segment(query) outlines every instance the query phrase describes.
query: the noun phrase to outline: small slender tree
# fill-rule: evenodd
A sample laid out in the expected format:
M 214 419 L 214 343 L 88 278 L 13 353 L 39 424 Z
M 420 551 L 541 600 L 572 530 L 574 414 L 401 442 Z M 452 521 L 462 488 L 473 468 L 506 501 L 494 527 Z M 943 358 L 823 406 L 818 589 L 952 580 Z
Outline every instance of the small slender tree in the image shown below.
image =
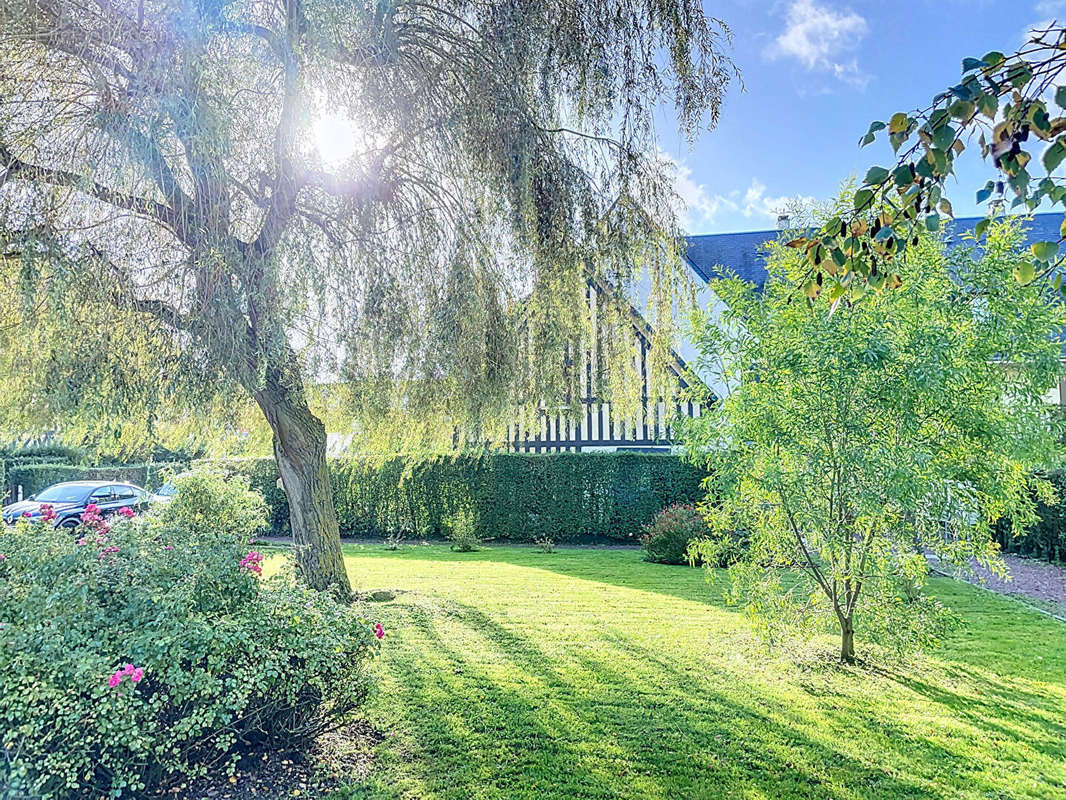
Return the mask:
M 269 424 L 302 572 L 312 585 L 348 590 L 328 475 L 324 426 L 308 405 L 307 383 L 343 382 L 366 431 L 398 414 L 409 431 L 484 440 L 518 406 L 556 395 L 578 379 L 565 365 L 588 323 L 584 295 L 590 278 L 614 285 L 620 299 L 647 264 L 665 338 L 679 271 L 671 178 L 656 154 L 653 118 L 663 102 L 673 102 L 686 135 L 714 122 L 733 69 L 724 49 L 729 30 L 704 14 L 700 0 L 276 0 L 98 0 L 0 0 L 0 278 L 4 289 L 0 349 L 5 355 L 4 434 L 51 428 L 100 435 L 147 433 L 184 414 L 190 427 L 206 424 L 200 410 L 227 411 L 251 398 Z M 632 360 L 625 337 L 603 343 L 621 365 Z
M 1024 287 L 1004 279 L 1024 256 L 1016 223 L 990 227 L 983 253 L 966 246 L 947 252 L 935 236 L 926 236 L 906 254 L 907 282 L 896 291 L 872 292 L 852 302 L 805 301 L 794 289 L 808 266 L 802 254 L 781 244 L 772 247 L 769 279 L 762 293 L 735 278 L 716 281 L 713 287 L 729 307 L 722 321 L 698 318 L 694 327 L 705 366 L 723 365 L 731 392 L 688 428 L 686 443 L 689 456 L 710 468 L 705 506 L 712 532 L 694 551 L 713 564 L 717 550 L 739 531 L 747 532 L 751 550 L 732 570 L 732 593 L 770 633 L 833 622 L 840 634 L 840 660 L 854 662 L 856 635 L 875 641 L 920 644 L 935 638 L 947 611 L 922 592 L 929 554 L 955 567 L 969 568 L 972 560 L 998 570 L 1002 565 L 990 526 L 1003 517 L 1023 526 L 1034 520 L 1032 490 L 1047 488 L 1031 473 L 1056 455 L 1055 408 L 1044 399 L 1060 374 L 1060 343 L 1054 335 L 1066 320 L 1066 313 L 1048 285 Z

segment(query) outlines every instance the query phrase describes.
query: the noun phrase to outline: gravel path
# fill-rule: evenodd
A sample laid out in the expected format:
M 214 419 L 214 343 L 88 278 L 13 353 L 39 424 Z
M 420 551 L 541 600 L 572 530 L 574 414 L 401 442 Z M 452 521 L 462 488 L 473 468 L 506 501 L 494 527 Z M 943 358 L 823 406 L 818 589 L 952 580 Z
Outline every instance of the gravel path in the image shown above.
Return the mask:
M 1066 566 L 1051 564 L 1041 561 L 1008 554 L 1003 556 L 1008 570 L 1008 578 L 1004 579 L 975 564 L 970 575 L 955 576 L 1005 595 L 1019 597 L 1035 602 L 1039 606 L 1059 616 L 1066 616 Z

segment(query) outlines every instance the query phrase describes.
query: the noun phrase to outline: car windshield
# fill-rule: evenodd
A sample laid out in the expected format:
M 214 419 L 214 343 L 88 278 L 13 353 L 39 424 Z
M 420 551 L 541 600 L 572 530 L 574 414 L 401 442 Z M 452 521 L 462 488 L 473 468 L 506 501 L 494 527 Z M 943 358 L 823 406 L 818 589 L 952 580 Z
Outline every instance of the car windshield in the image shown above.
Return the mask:
M 167 483 L 159 488 L 156 493 L 157 495 L 164 496 L 172 496 L 176 494 L 176 488 L 172 483 Z
M 34 501 L 42 503 L 64 503 L 79 502 L 83 500 L 92 487 L 78 484 L 70 485 L 66 485 L 60 484 L 49 487 L 34 497 Z

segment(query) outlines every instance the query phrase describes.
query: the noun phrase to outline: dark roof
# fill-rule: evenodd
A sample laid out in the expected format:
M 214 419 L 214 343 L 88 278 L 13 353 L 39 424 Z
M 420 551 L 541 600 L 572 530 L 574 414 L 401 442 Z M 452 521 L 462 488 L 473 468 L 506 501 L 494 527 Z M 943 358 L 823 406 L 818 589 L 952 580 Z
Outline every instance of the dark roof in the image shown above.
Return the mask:
M 741 278 L 756 284 L 761 289 L 767 277 L 766 265 L 767 244 L 777 239 L 781 231 L 770 230 L 755 232 L 699 235 L 686 237 L 686 256 L 693 269 L 707 282 L 718 275 L 721 268 L 732 270 Z M 1027 245 L 1037 241 L 1059 241 L 1063 215 L 1056 213 L 1036 214 L 1023 222 Z M 985 217 L 958 218 L 945 226 L 945 236 L 950 247 L 961 242 L 965 233 L 973 231 L 976 224 Z

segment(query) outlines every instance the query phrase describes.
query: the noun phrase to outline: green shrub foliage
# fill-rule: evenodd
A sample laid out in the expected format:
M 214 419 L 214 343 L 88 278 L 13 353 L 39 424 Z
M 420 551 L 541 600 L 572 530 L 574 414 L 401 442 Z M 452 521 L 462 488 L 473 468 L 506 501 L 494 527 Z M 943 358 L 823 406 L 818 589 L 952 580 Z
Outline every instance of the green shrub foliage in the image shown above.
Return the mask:
M 471 552 L 479 549 L 481 542 L 476 532 L 473 514 L 467 510 L 456 511 L 448 523 L 448 537 L 451 542 L 451 549 L 458 552 Z
M 454 514 L 468 509 L 473 515 L 477 539 L 531 543 L 546 537 L 558 542 L 605 540 L 637 542 L 643 525 L 664 507 L 677 502 L 694 502 L 702 497 L 700 483 L 707 473 L 671 455 L 640 453 L 591 454 L 587 453 L 559 453 L 555 454 L 484 454 L 415 459 L 395 458 L 382 462 L 347 459 L 331 460 L 330 467 L 338 518 L 344 534 L 356 536 L 387 536 L 399 533 L 415 537 L 446 537 Z M 287 528 L 288 508 L 284 493 L 276 487 L 278 474 L 272 458 L 200 462 L 247 475 L 253 488 L 262 492 L 268 503 L 270 526 L 278 533 Z
M 1001 522 L 995 527 L 996 538 L 1003 552 L 1016 554 L 1027 557 L 1040 558 L 1050 561 L 1066 561 L 1066 470 L 1050 472 L 1046 477 L 1055 488 L 1057 496 L 1053 502 L 1048 497 L 1046 502 L 1037 500 L 1037 521 L 1027 529 L 1019 530 L 1008 522 Z
M 644 560 L 652 562 L 678 565 L 691 563 L 688 556 L 689 543 L 707 535 L 707 524 L 702 515 L 694 505 L 686 504 L 677 504 L 664 509 L 645 527 L 641 542 L 644 553 Z
M 229 533 L 239 542 L 248 542 L 265 528 L 267 510 L 262 494 L 250 488 L 248 478 L 243 475 L 228 475 L 221 470 L 201 470 L 176 476 L 173 481 L 177 491 L 174 501 L 160 507 L 156 513 L 161 525 L 194 536 L 200 530 L 215 528 Z
M 205 468 L 219 470 L 229 474 L 239 474 L 246 477 L 250 488 L 263 496 L 267 507 L 267 527 L 273 532 L 280 535 L 287 534 L 289 530 L 289 507 L 286 494 L 279 485 L 280 477 L 274 457 L 249 457 L 228 459 L 201 459 L 193 462 L 193 467 L 197 469 Z
M 368 691 L 367 666 L 379 643 L 371 624 L 327 594 L 303 588 L 285 576 L 261 578 L 261 557 L 246 544 L 247 527 L 224 517 L 188 525 L 196 516 L 183 503 L 201 502 L 219 487 L 215 477 L 190 477 L 164 516 L 85 525 L 74 535 L 23 522 L 0 535 L 0 728 L 3 732 L 0 783 L 15 796 L 42 798 L 146 796 L 172 782 L 232 768 L 238 748 L 259 744 L 271 747 L 316 734 L 324 725 L 358 706 Z M 246 489 L 239 486 L 211 507 L 227 509 Z M 259 512 L 253 508 L 237 518 L 251 518 Z

